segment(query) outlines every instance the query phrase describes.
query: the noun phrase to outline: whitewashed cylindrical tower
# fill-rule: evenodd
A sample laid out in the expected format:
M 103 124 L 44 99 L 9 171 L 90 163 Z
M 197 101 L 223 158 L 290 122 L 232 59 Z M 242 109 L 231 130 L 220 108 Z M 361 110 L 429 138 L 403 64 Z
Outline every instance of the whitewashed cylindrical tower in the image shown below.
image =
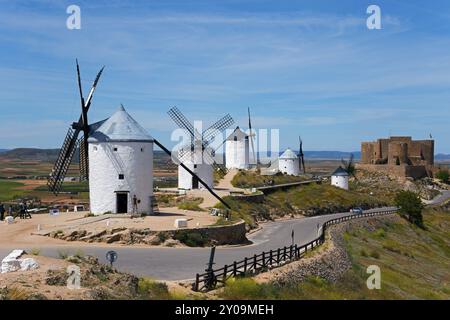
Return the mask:
M 238 125 L 230 136 L 228 136 L 225 142 L 225 164 L 227 169 L 249 169 L 249 136 L 241 130 Z
M 295 176 L 299 175 L 299 161 L 298 157 L 292 150 L 288 148 L 279 158 L 278 160 L 279 166 L 279 171 L 285 174 L 291 175 L 295 175 Z
M 349 175 L 347 171 L 341 167 L 339 167 L 332 173 L 331 178 L 331 183 L 332 185 L 343 189 L 348 190 L 349 186 Z
M 104 121 L 91 126 L 91 133 L 89 139 L 89 171 L 90 209 L 93 214 L 116 213 L 130 213 L 147 214 L 151 212 L 151 198 L 153 194 L 153 139 L 125 110 L 122 105 L 111 117 Z
M 202 154 L 201 147 L 195 152 L 190 150 L 190 146 L 186 146 L 181 148 L 178 152 L 178 156 L 179 160 L 191 170 L 211 188 L 213 187 L 214 183 L 213 172 L 213 168 L 212 164 L 207 163 L 207 160 L 202 159 Z M 179 165 L 178 168 L 178 189 L 188 190 L 195 189 L 205 189 L 204 185 L 200 183 L 197 177 L 192 176 L 189 172 Z M 205 152 L 209 152 L 212 150 L 202 151 Z

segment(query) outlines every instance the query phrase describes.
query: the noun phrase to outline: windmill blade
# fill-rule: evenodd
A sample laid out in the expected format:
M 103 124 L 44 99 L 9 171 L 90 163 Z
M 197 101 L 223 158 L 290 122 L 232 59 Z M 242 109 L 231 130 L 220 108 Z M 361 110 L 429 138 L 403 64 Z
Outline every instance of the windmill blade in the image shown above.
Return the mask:
M 89 108 L 90 107 L 94 92 L 95 92 L 98 82 L 105 67 L 106 66 L 103 66 L 98 73 L 93 83 L 88 96 L 84 105 L 86 112 Z
M 79 146 L 79 162 L 80 180 L 84 181 L 88 180 L 89 166 L 89 162 L 87 149 L 85 144 L 84 143 L 84 137 L 80 139 L 78 144 Z
M 47 180 L 47 184 L 50 191 L 51 191 L 56 195 L 58 194 L 62 185 L 63 181 L 71 163 L 76 149 L 78 145 L 78 136 L 81 130 L 75 130 L 75 131 L 71 128 L 69 128 L 64 141 L 57 158 L 52 171 L 49 176 Z
M 80 69 L 79 64 L 77 59 L 76 59 L 77 77 L 78 86 L 79 90 L 80 97 L 82 110 L 84 109 L 85 105 L 85 101 L 83 95 L 81 80 Z
M 218 133 L 228 128 L 232 125 L 234 124 L 234 119 L 228 114 L 226 114 L 226 115 L 217 121 L 203 132 L 202 142 L 203 148 L 207 147 L 214 139 L 217 133 Z
M 184 169 L 193 176 L 196 177 L 201 184 L 217 199 L 227 208 L 231 210 L 231 207 L 205 183 L 202 179 L 186 166 L 183 162 L 179 161 L 177 161 L 180 165 Z M 171 152 L 157 140 L 155 139 L 154 138 L 154 143 L 159 147 L 167 154 L 172 157 L 173 157 Z
M 248 118 L 249 132 L 249 136 L 252 150 L 253 158 L 254 162 L 257 163 L 256 154 L 255 156 L 254 140 L 254 136 L 252 132 L 251 118 L 250 113 L 250 109 L 248 106 Z
M 193 138 L 194 136 L 194 127 L 192 123 L 185 117 L 177 107 L 172 107 L 167 113 L 175 123 L 176 124 L 181 128 L 186 129 Z
M 299 135 L 299 155 L 301 163 L 302 169 L 303 167 L 303 171 L 304 175 L 306 173 L 306 169 L 304 161 L 303 145 L 303 143 L 301 138 Z

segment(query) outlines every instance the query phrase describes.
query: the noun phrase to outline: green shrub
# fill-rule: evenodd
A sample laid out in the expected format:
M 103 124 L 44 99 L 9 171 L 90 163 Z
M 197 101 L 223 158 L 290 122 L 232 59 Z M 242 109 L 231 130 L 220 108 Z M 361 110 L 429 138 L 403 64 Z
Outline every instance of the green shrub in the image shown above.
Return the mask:
M 198 232 L 187 230 L 181 230 L 183 231 L 179 231 L 174 235 L 174 239 L 178 240 L 182 243 L 188 246 L 193 247 L 203 247 L 208 241 L 208 239 Z
M 449 183 L 450 181 L 450 174 L 448 169 L 441 169 L 436 173 L 435 177 L 445 183 Z
M 59 258 L 64 259 L 65 259 L 69 256 L 69 252 L 66 250 L 58 250 L 58 254 Z
M 370 252 L 370 256 L 376 259 L 379 259 L 380 257 L 380 255 L 377 251 L 373 250 Z
M 163 300 L 167 300 L 171 298 L 168 288 L 167 284 L 161 282 L 157 282 L 152 280 L 148 278 L 140 278 L 138 284 L 138 292 L 143 298 L 148 299 Z
M 241 279 L 231 279 L 227 282 L 222 294 L 226 299 L 238 300 L 247 299 L 260 299 L 266 297 L 262 297 L 262 293 L 261 286 L 256 283 L 253 279 L 249 278 L 243 278 Z
M 360 250 L 360 255 L 364 257 L 368 257 L 368 256 L 367 252 L 363 249 Z
M 32 255 L 39 256 L 40 254 L 40 249 L 36 248 L 32 248 L 30 251 L 31 256 Z
M 424 228 L 422 213 L 424 207 L 421 200 L 416 193 L 409 191 L 401 191 L 397 193 L 394 201 L 396 206 L 399 207 L 399 214 L 410 222 L 416 225 L 421 228 Z

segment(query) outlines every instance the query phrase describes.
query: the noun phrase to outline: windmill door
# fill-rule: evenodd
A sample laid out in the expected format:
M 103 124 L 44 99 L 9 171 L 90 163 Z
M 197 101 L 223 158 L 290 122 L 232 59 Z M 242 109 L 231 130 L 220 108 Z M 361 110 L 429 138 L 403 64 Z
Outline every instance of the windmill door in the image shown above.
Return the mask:
M 192 189 L 198 189 L 199 186 L 199 182 L 197 177 L 195 176 L 193 176 L 192 179 Z
M 117 204 L 117 213 L 127 213 L 128 211 L 128 194 L 126 193 L 118 193 L 116 194 Z

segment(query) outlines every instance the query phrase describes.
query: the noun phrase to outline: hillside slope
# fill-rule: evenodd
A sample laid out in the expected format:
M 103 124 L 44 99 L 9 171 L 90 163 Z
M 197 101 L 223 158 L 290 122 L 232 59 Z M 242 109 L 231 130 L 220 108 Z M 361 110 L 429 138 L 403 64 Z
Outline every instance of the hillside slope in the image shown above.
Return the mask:
M 345 225 L 341 225 L 342 245 L 346 252 L 350 267 L 340 275 L 339 279 L 335 281 L 321 277 L 316 273 L 327 274 L 327 270 L 340 263 L 334 256 L 327 261 L 320 253 L 316 253 L 323 269 L 319 273 L 316 269 L 300 281 L 295 281 L 294 273 L 284 278 L 284 283 L 274 280 L 264 283 L 258 283 L 254 280 L 249 278 L 233 281 L 218 295 L 222 298 L 229 299 L 450 299 L 450 289 L 449 285 L 450 275 L 450 212 L 448 208 L 427 209 L 424 214 L 424 219 L 426 230 L 419 229 L 397 216 L 388 218 L 353 221 Z M 381 270 L 381 290 L 369 290 L 366 285 L 367 275 L 366 270 L 369 265 L 378 265 Z M 304 265 L 298 264 L 298 273 L 305 274 Z M 286 278 L 291 280 L 286 282 Z

